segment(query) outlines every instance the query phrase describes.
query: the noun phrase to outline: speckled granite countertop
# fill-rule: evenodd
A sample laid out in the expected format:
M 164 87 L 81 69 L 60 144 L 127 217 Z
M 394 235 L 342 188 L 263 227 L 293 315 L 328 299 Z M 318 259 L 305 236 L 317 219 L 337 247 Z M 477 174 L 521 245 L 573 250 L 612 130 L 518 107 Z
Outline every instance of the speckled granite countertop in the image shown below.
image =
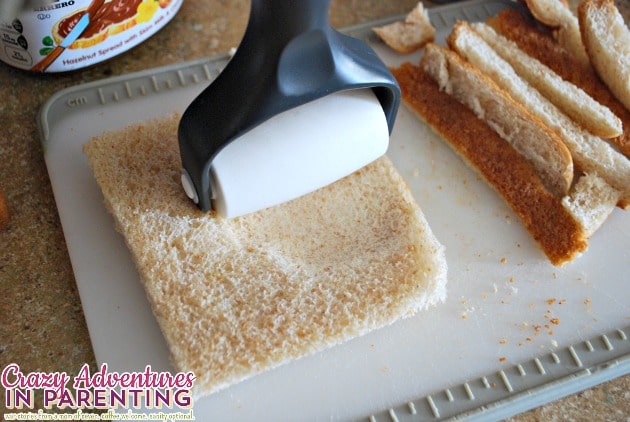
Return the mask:
M 238 43 L 245 26 L 249 8 L 249 0 L 186 0 L 177 16 L 162 31 L 140 46 L 116 58 L 88 69 L 61 75 L 35 75 L 14 69 L 0 62 L 0 113 L 2 124 L 0 139 L 0 184 L 6 194 L 11 215 L 9 226 L 0 233 L 0 368 L 16 361 L 25 373 L 37 371 L 49 372 L 60 371 L 75 375 L 84 363 L 96 365 L 45 164 L 36 124 L 36 117 L 42 104 L 56 91 L 80 83 L 202 57 L 226 51 Z M 630 420 L 630 376 L 626 376 L 514 417 L 514 421 L 561 420 Z M 331 15 L 334 26 L 345 26 L 409 11 L 417 0 L 333 0 Z

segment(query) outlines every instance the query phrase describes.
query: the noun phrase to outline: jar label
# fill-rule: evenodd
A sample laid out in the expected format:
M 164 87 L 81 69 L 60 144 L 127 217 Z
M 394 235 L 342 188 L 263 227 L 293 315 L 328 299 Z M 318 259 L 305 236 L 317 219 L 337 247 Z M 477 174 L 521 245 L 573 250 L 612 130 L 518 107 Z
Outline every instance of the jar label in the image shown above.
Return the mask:
M 54 1 L 29 2 L 29 8 L 23 10 L 13 19 L 0 21 L 0 59 L 10 65 L 23 69 L 44 72 L 61 72 L 86 67 L 113 57 L 139 44 L 154 34 L 170 21 L 180 8 L 183 0 L 107 0 L 88 18 L 81 19 L 85 14 L 92 0 L 54 0 Z M 74 26 L 81 26 L 85 29 L 73 31 Z

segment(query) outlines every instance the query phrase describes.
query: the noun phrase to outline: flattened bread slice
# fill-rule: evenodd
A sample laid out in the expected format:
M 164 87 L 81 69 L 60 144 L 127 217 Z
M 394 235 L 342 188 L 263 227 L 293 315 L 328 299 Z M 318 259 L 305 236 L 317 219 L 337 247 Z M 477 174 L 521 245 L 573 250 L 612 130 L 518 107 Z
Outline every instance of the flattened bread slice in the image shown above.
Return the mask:
M 97 137 L 88 142 L 84 148 L 108 208 L 131 250 L 154 313 L 168 344 L 175 369 L 182 371 L 194 371 L 197 377 L 195 391 L 197 396 L 211 393 L 281 364 L 332 346 L 393 322 L 442 301 L 445 297 L 446 266 L 443 246 L 437 241 L 403 180 L 386 156 L 359 171 L 329 186 L 285 204 L 231 220 L 226 220 L 198 210 L 185 196 L 180 185 L 180 161 L 176 134 L 178 119 L 174 117 L 154 121 Z

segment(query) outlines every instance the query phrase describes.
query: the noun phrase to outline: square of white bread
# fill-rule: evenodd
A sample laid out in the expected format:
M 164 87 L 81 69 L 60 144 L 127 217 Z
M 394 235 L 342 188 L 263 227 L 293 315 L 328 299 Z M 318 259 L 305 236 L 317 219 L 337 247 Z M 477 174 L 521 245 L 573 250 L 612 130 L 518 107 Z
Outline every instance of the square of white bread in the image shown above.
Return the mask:
M 231 220 L 200 211 L 187 199 L 179 182 L 181 167 L 177 137 L 178 115 L 132 126 L 93 138 L 83 148 L 102 191 L 105 203 L 130 249 L 154 313 L 167 342 L 175 370 L 193 371 L 197 377 L 194 392 L 197 397 L 216 391 L 266 370 L 364 334 L 443 301 L 446 295 L 446 265 L 443 247 L 434 236 L 406 184 L 387 157 L 383 157 L 350 176 L 313 193 L 284 204 Z M 251 186 L 256 189 L 275 187 Z

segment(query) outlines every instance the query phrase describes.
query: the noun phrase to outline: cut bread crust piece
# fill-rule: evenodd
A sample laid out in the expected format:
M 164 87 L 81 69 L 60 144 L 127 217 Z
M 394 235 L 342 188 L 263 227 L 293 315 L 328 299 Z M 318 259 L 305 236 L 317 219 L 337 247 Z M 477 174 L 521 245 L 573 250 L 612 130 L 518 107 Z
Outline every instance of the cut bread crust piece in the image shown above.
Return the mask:
M 497 34 L 489 25 L 482 23 L 471 23 L 472 28 L 505 60 L 512 66 L 516 73 L 544 95 L 549 100 L 568 116 L 594 135 L 606 138 L 612 138 L 622 134 L 622 122 L 609 108 L 599 103 L 579 87 L 563 79 L 551 69 L 539 61 L 520 50 L 518 46 L 501 35 Z
M 620 193 L 609 185 L 605 180 L 598 176 L 593 174 L 583 174 L 572 187 L 570 194 L 562 198 L 562 203 L 581 224 L 584 229 L 587 236 L 590 237 L 604 222 L 607 219 L 619 200 Z
M 537 27 L 523 15 L 514 9 L 505 9 L 496 16 L 488 20 L 489 24 L 498 32 L 515 43 L 525 52 L 529 55 L 536 58 L 553 70 L 564 79 L 580 87 L 597 101 L 606 106 L 623 122 L 623 133 L 617 137 L 609 139 L 626 157 L 630 157 L 630 112 L 611 92 L 597 75 L 592 67 L 588 69 L 582 69 L 573 57 L 564 49 L 545 31 Z
M 538 91 L 517 75 L 513 68 L 504 60 L 465 22 L 457 22 L 447 41 L 450 47 L 487 74 L 513 98 L 518 101 L 550 128 L 555 131 L 571 152 L 575 166 L 579 170 L 586 173 L 594 173 L 601 177 L 621 194 L 619 206 L 625 209 L 630 203 L 630 160 L 616 150 L 604 140 L 591 134 L 565 115 Z
M 435 38 L 435 29 L 430 22 L 428 15 L 421 1 L 414 8 L 406 17 L 404 21 L 399 21 L 379 27 L 372 28 L 378 37 L 390 47 L 396 51 L 403 54 L 408 54 L 416 51 Z
M 421 67 L 406 63 L 392 70 L 401 87 L 405 104 L 423 120 L 457 152 L 466 163 L 477 171 L 498 193 L 516 214 L 552 264 L 561 265 L 572 260 L 587 249 L 587 234 L 582 224 L 567 207 L 562 204 L 562 199 L 548 191 L 532 166 L 525 160 L 523 156 L 467 107 L 439 88 L 438 84 Z
M 205 395 L 297 358 L 322 350 L 396 321 L 444 300 L 446 293 L 446 267 L 444 249 L 434 236 L 406 184 L 387 157 L 383 157 L 344 179 L 310 194 L 284 204 L 231 220 L 199 211 L 186 197 L 179 182 L 181 164 L 177 142 L 178 116 L 172 116 L 104 134 L 85 143 L 84 150 L 110 211 L 132 254 L 154 313 L 167 342 L 175 368 L 180 371 L 193 371 L 197 377 L 194 390 L 196 396 Z
M 557 196 L 567 195 L 573 179 L 573 164 L 569 151 L 556 134 L 544 125 L 521 105 L 515 101 L 488 77 L 451 50 L 434 44 L 427 44 L 420 65 L 438 84 L 441 89 L 471 109 L 477 117 L 483 120 L 505 140 L 511 144 L 534 168 L 548 189 Z
M 582 39 L 591 62 L 596 71 L 617 98 L 630 110 L 630 30 L 625 24 L 623 18 L 617 9 L 613 0 L 585 0 L 578 6 L 578 15 Z
M 567 3 L 559 0 L 524 0 L 533 16 L 542 23 L 556 30 L 556 37 L 560 45 L 572 54 L 581 67 L 586 68 L 590 67 L 590 61 L 582 42 L 578 20 L 568 7 Z

